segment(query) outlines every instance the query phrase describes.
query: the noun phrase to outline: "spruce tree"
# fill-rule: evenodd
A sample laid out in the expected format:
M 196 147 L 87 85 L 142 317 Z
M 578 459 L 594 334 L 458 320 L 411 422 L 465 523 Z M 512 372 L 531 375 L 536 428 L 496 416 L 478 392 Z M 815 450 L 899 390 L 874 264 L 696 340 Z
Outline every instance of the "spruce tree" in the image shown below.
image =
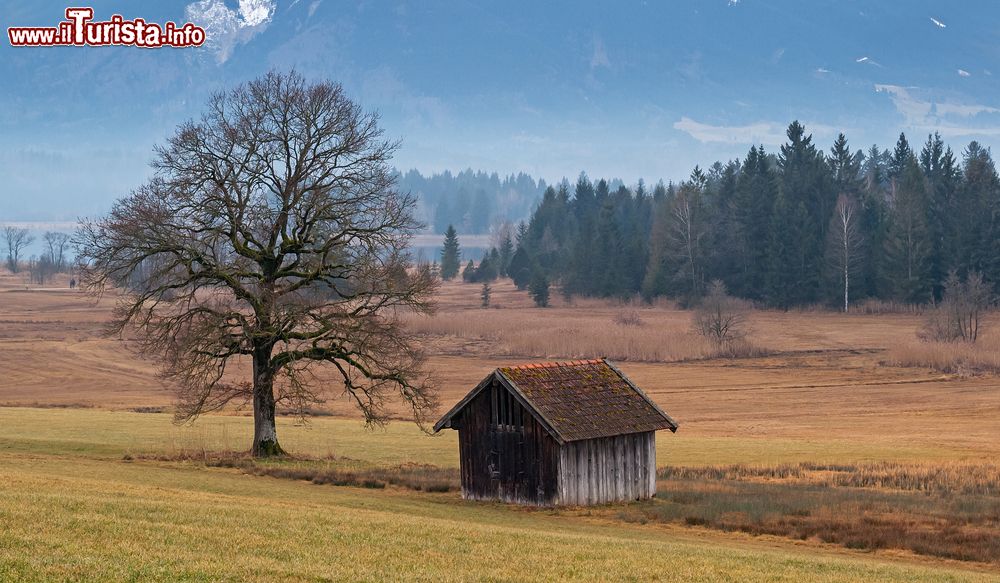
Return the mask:
M 529 292 L 537 307 L 547 307 L 549 303 L 549 284 L 548 279 L 545 274 L 541 269 L 536 269 L 531 280 Z
M 931 244 L 927 227 L 927 208 L 924 175 L 915 157 L 911 154 L 908 159 L 901 161 L 899 172 L 894 181 L 895 190 L 889 217 L 889 224 L 885 245 L 885 272 L 893 297 L 899 301 L 923 303 L 932 299 L 933 282 L 930 277 L 930 256 Z
M 594 266 L 593 289 L 594 295 L 602 297 L 609 297 L 620 294 L 624 278 L 623 249 L 622 238 L 616 214 L 616 207 L 614 198 L 608 197 L 604 202 L 599 213 L 595 235 L 592 245 Z
M 470 259 L 465 267 L 462 272 L 463 281 L 467 283 L 475 282 L 477 279 L 477 271 L 475 266 L 472 260 Z
M 522 247 L 518 247 L 513 256 L 509 268 L 509 274 L 517 288 L 521 290 L 526 289 L 530 282 L 533 270 L 532 261 L 526 250 Z
M 953 222 L 963 210 L 957 200 L 960 178 L 959 171 L 952 150 L 946 147 L 939 134 L 937 133 L 929 137 L 919 156 L 920 165 L 927 183 L 927 224 L 929 245 L 928 256 L 930 278 L 933 283 L 934 299 L 941 299 L 943 291 L 943 281 L 948 271 L 956 266 L 956 254 Z
M 488 282 L 493 281 L 497 278 L 497 264 L 498 260 L 496 255 L 492 252 L 484 255 L 475 271 L 475 276 L 474 281 Z
M 798 282 L 794 295 L 806 302 L 816 301 L 819 294 L 827 227 L 836 199 L 829 167 L 823 154 L 812 144 L 812 135 L 806 135 L 804 126 L 795 120 L 787 130 L 788 142 L 781 146 L 778 162 L 780 170 L 780 186 L 791 214 L 789 218 L 799 222 L 785 226 L 799 233 L 796 252 L 800 254 L 800 261 L 789 268 L 795 271 L 793 278 Z M 800 206 L 805 213 L 798 211 Z
M 449 224 L 445 233 L 445 238 L 443 248 L 441 254 L 441 264 L 440 271 L 442 279 L 449 280 L 457 276 L 460 266 L 460 251 L 459 242 L 455 228 Z
M 498 271 L 500 276 L 509 276 L 509 268 L 515 251 L 513 241 L 508 229 L 504 234 L 500 242 Z
M 993 238 L 1000 188 L 994 163 L 988 150 L 973 140 L 964 152 L 964 186 L 961 190 L 961 199 L 957 207 L 956 218 L 959 223 L 956 235 L 958 254 L 956 265 L 961 271 L 969 271 L 973 270 L 987 273 L 987 278 L 993 281 L 991 264 L 996 261 L 992 254 L 997 244 Z
M 888 162 L 892 155 L 886 150 L 880 150 L 877 145 L 872 145 L 864 161 L 862 172 L 863 181 L 861 199 L 862 214 L 861 223 L 861 230 L 866 241 L 865 254 L 857 296 L 880 297 L 884 288 L 884 253 L 888 222 L 888 205 L 887 201 L 888 183 Z
M 732 281 L 730 288 L 734 294 L 745 298 L 759 300 L 766 296 L 766 275 L 769 268 L 767 260 L 768 250 L 771 244 L 772 211 L 777 194 L 777 183 L 765 151 L 762 147 L 751 147 L 741 169 L 738 180 L 732 220 L 736 247 L 731 251 L 736 255 L 737 273 L 729 277 L 719 277 L 725 281 Z

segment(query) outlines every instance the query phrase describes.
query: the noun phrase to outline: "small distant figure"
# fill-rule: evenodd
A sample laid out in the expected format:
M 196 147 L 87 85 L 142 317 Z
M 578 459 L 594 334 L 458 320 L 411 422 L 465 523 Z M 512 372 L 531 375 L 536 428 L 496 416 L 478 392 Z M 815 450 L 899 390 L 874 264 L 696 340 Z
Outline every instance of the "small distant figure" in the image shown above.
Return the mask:
M 75 289 L 76 285 L 76 281 L 75 278 L 71 278 L 70 283 L 69 281 L 69 286 L 71 290 Z

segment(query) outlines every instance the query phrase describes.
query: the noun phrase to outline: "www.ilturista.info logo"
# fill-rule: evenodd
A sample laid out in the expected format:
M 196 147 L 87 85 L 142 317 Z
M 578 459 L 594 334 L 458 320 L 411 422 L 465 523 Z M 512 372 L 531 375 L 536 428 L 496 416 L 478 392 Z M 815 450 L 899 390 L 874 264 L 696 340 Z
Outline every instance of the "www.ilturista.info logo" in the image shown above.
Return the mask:
M 169 21 L 162 25 L 147 22 L 143 19 L 127 20 L 115 13 L 109 21 L 93 22 L 94 10 L 88 7 L 72 7 L 65 10 L 66 20 L 52 27 L 8 27 L 8 36 L 12 46 L 133 46 L 147 48 L 172 47 L 200 47 L 206 40 L 205 29 L 190 23 L 179 25 Z

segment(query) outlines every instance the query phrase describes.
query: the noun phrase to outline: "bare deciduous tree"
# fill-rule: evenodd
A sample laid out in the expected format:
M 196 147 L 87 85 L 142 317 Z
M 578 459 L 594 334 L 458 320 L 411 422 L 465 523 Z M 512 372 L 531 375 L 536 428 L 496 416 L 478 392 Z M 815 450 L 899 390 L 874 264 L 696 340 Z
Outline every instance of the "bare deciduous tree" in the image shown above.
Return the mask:
M 18 273 L 20 266 L 20 256 L 23 250 L 29 246 L 34 240 L 28 229 L 8 226 L 3 229 L 2 233 L 7 252 L 7 265 L 9 270 L 13 273 Z
M 50 262 L 56 271 L 62 271 L 66 266 L 66 254 L 71 238 L 68 234 L 59 232 L 46 232 L 43 236 L 43 240 L 46 245 L 46 253 Z
M 115 315 L 116 332 L 135 331 L 141 351 L 162 357 L 162 374 L 179 387 L 178 420 L 187 420 L 232 402 L 252 402 L 254 418 L 253 456 L 282 454 L 275 428 L 275 411 L 279 402 L 299 412 L 322 400 L 331 381 L 320 382 L 316 374 L 326 371 L 362 411 L 369 425 L 388 421 L 387 400 L 398 393 L 421 424 L 436 405 L 434 390 L 420 371 L 422 355 L 411 343 L 396 315 L 400 311 L 430 312 L 434 282 L 426 270 L 408 270 L 407 244 L 418 224 L 413 217 L 414 197 L 395 190 L 395 174 L 389 163 L 396 144 L 383 139 L 376 114 L 366 113 L 333 82 L 308 83 L 295 72 L 271 74 L 212 97 L 201 120 L 181 125 L 165 147 L 157 147 L 152 180 L 116 204 L 108 217 L 84 223 L 76 238 L 81 250 L 83 281 L 93 293 L 133 280 L 123 291 Z M 235 363 L 248 360 L 252 365 L 252 381 L 240 380 L 233 370 Z M 136 285 L 132 275 L 145 269 L 146 277 Z
M 702 241 L 706 234 L 701 205 L 701 183 L 692 178 L 692 182 L 683 183 L 671 203 L 672 222 L 669 235 L 672 240 L 674 254 L 679 260 L 678 277 L 689 280 L 690 288 L 688 292 L 691 296 L 701 292 L 703 279 L 702 272 Z
M 940 341 L 963 341 L 972 343 L 976 342 L 982 330 L 982 314 L 991 307 L 993 299 L 990 285 L 985 281 L 980 273 L 975 271 L 968 273 L 964 281 L 960 279 L 955 271 L 951 271 L 945 281 L 942 301 L 928 313 L 923 327 L 918 334 L 922 339 Z
M 862 265 L 863 259 L 862 247 L 864 240 L 860 225 L 860 213 L 856 202 L 847 195 L 839 195 L 828 233 L 828 249 L 827 258 L 836 275 L 843 291 L 843 310 L 847 313 L 849 306 L 849 295 L 852 277 L 856 275 Z
M 43 285 L 50 280 L 53 275 L 58 271 L 56 264 L 50 258 L 46 253 L 36 259 L 33 255 L 29 260 L 28 265 L 29 277 L 31 281 L 39 285 Z
M 703 298 L 694 312 L 693 327 L 696 333 L 719 344 L 723 344 L 742 339 L 746 336 L 747 316 L 748 310 L 744 301 L 728 295 L 725 284 L 718 280 L 713 280 L 709 286 L 707 293 Z

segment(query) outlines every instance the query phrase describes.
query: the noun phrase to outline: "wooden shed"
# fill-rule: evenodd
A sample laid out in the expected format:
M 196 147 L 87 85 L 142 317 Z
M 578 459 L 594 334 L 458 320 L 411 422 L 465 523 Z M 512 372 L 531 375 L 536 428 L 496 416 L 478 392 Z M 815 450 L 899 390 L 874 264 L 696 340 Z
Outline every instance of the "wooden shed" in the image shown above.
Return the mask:
M 655 432 L 662 429 L 677 430 L 678 424 L 610 362 L 600 359 L 532 364 L 499 368 L 492 372 L 434 425 L 435 432 L 445 428 L 458 429 L 463 497 L 538 505 L 587 505 L 649 498 L 655 495 L 656 450 Z

